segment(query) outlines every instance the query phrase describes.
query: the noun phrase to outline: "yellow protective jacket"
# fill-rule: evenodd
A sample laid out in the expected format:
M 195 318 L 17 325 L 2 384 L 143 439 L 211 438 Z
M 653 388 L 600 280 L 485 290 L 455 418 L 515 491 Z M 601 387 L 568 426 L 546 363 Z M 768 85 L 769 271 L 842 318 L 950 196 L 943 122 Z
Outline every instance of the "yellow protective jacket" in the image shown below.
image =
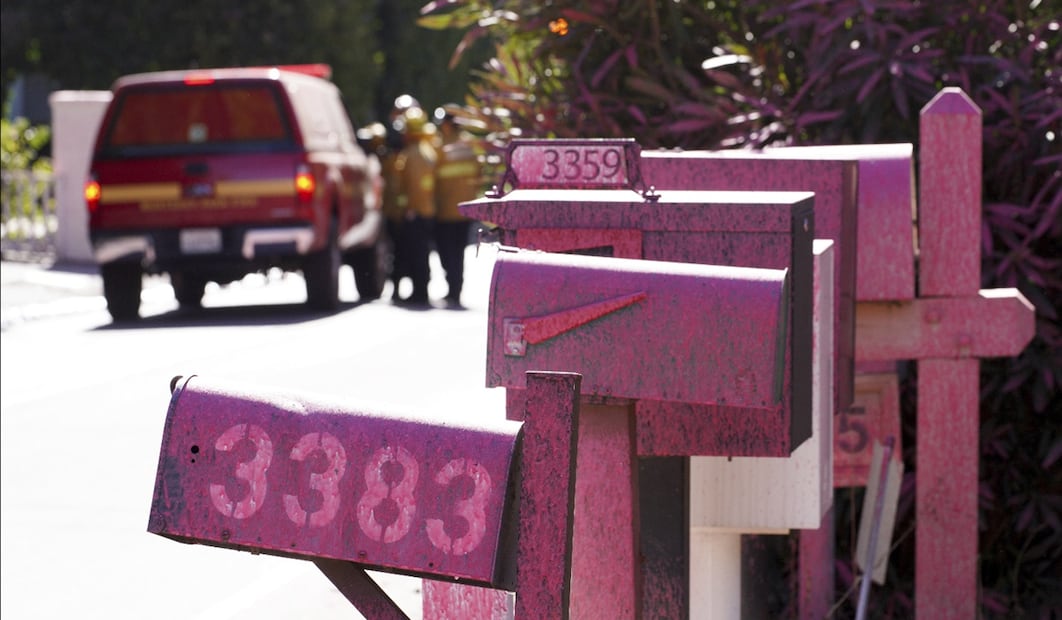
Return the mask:
M 401 171 L 399 167 L 400 157 L 398 152 L 388 150 L 380 155 L 381 172 L 383 180 L 382 203 L 382 213 L 391 221 L 401 221 L 404 216 L 404 208 L 400 201 L 401 189 Z
M 399 202 L 406 213 L 412 213 L 427 218 L 434 218 L 437 213 L 435 195 L 435 172 L 438 156 L 436 149 L 428 136 L 416 138 L 401 151 L 398 164 L 401 180 Z
M 458 209 L 459 204 L 476 198 L 480 188 L 480 168 L 476 154 L 468 142 L 458 139 L 444 144 L 439 148 L 440 156 L 436 171 L 435 189 L 437 208 L 437 218 L 441 221 L 461 221 L 467 219 Z

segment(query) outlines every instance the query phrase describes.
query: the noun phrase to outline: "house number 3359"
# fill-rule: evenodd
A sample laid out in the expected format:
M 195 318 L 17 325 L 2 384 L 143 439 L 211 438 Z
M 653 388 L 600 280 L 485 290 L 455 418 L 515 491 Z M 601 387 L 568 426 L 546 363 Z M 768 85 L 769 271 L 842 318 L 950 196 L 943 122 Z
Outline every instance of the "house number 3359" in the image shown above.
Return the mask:
M 411 453 L 401 446 L 384 446 L 371 453 L 358 473 L 364 478 L 365 490 L 353 505 L 354 516 L 361 531 L 375 542 L 395 543 L 407 535 L 413 526 L 418 511 L 414 494 L 420 478 L 420 466 Z M 213 447 L 219 452 L 233 452 L 240 442 L 249 441 L 254 449 L 249 459 L 236 463 L 233 475 L 246 484 L 246 493 L 241 497 L 231 497 L 223 483 L 209 483 L 209 493 L 213 506 L 223 515 L 236 519 L 248 519 L 264 506 L 269 487 L 268 472 L 274 458 L 274 445 L 266 430 L 254 424 L 239 424 L 231 427 L 217 438 Z M 336 437 L 326 432 L 305 434 L 296 441 L 287 456 L 292 461 L 303 462 L 321 453 L 328 462 L 324 471 L 309 473 L 308 486 L 323 498 L 312 512 L 305 509 L 296 495 L 284 494 L 281 499 L 287 518 L 298 526 L 323 527 L 332 523 L 343 506 L 340 482 L 348 472 L 350 464 L 344 447 Z M 449 461 L 433 474 L 434 483 L 446 488 L 459 476 L 469 476 L 475 485 L 471 496 L 454 502 L 451 513 L 467 522 L 467 533 L 457 538 L 448 535 L 442 519 L 430 518 L 424 520 L 425 532 L 432 545 L 447 554 L 466 555 L 481 543 L 486 527 L 486 506 L 492 490 L 491 478 L 483 466 L 469 459 L 460 458 Z M 377 508 L 389 499 L 398 516 L 383 523 L 377 519 Z M 399 480 L 388 480 L 385 470 L 393 473 L 401 469 Z
M 548 181 L 558 180 L 596 182 L 612 180 L 623 170 L 623 157 L 621 149 L 613 148 L 601 150 L 594 148 L 571 148 L 561 149 L 545 148 L 544 153 L 545 158 L 542 178 Z

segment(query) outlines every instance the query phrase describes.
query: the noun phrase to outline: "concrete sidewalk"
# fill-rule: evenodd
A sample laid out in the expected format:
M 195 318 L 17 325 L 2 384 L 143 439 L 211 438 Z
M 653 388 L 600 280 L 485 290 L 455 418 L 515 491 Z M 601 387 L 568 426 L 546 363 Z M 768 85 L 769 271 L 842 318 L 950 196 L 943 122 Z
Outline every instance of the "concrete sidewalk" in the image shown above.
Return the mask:
M 102 282 L 95 264 L 56 264 L 49 262 L 28 262 L 4 260 L 0 262 L 0 328 L 5 329 L 14 324 L 31 320 L 105 309 L 106 305 L 102 291 Z

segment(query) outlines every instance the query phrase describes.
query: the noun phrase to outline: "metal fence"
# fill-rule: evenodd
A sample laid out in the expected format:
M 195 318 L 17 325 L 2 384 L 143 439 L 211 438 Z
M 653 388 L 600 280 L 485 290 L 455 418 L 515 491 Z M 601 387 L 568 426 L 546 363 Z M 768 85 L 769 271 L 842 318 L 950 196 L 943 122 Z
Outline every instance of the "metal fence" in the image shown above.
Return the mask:
M 52 173 L 23 170 L 15 170 L 2 172 L 2 213 L 0 217 L 0 249 L 4 259 L 30 259 L 54 256 L 56 251 L 57 207 L 54 178 Z

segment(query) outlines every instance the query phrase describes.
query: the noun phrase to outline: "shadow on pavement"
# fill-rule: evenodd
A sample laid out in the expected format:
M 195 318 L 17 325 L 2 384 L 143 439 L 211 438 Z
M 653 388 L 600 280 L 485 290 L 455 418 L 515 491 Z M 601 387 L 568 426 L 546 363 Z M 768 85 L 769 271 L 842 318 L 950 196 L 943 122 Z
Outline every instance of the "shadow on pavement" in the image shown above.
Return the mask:
M 333 312 L 308 310 L 304 303 L 243 305 L 200 308 L 202 309 L 177 309 L 159 314 L 145 316 L 137 320 L 111 323 L 94 328 L 93 331 L 136 330 L 136 329 L 226 327 L 241 326 L 278 326 L 298 324 L 330 318 L 344 312 L 354 310 L 371 302 L 356 301 L 341 303 L 339 309 Z

